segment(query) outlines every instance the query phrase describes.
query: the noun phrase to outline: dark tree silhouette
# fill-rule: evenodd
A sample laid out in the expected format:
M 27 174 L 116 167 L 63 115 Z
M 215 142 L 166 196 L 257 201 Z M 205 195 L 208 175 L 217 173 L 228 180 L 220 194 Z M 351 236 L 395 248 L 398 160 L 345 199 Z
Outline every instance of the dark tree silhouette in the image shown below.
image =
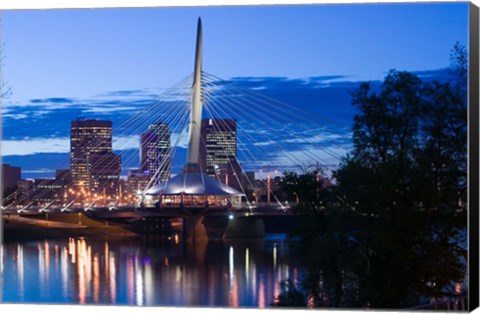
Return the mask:
M 369 83 L 363 83 L 352 95 L 352 104 L 360 110 L 354 118 L 353 131 L 354 148 L 334 174 L 335 185 L 322 186 L 316 178 L 318 173 L 312 172 L 301 175 L 290 173 L 285 175 L 284 188 L 288 195 L 298 197 L 298 210 L 303 216 L 298 226 L 291 233 L 289 238 L 292 246 L 305 263 L 307 271 L 301 286 L 314 306 L 393 308 L 414 306 L 431 299 L 455 294 L 454 284 L 464 281 L 466 266 L 467 113 L 466 102 L 466 49 L 457 43 L 452 51 L 451 79 L 447 82 L 424 82 L 413 73 L 390 70 L 379 90 L 372 90 Z

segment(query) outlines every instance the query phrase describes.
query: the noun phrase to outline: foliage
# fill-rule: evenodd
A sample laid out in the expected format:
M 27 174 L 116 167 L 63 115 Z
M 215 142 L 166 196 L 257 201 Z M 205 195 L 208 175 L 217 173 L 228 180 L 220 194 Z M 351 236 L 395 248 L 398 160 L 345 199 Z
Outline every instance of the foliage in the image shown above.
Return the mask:
M 462 93 L 465 93 L 465 98 L 466 96 L 468 76 L 468 56 L 467 52 L 466 47 L 457 42 L 454 46 L 450 54 L 450 69 L 452 77 L 453 78 L 455 87 L 461 90 Z
M 331 182 L 325 177 L 321 168 L 316 167 L 312 170 L 305 169 L 304 173 L 300 174 L 293 172 L 284 172 L 284 180 L 280 183 L 281 189 L 287 196 L 287 200 L 290 202 L 297 203 L 296 209 L 300 211 L 319 211 L 326 207 L 325 206 L 324 202 L 330 201 L 329 196 L 329 186 L 331 186 Z
M 466 57 L 465 49 L 457 43 L 452 52 L 452 79 L 448 82 L 424 82 L 413 73 L 391 70 L 379 90 L 373 91 L 369 83 L 363 83 L 352 95 L 352 104 L 358 108 L 360 113 L 354 117 L 353 130 L 354 149 L 343 161 L 339 169 L 334 173 L 335 185 L 325 184 L 326 180 L 319 180 L 320 171 L 301 174 L 285 173 L 284 188 L 287 194 L 299 196 L 297 209 L 303 215 L 298 225 L 289 236 L 291 245 L 303 260 L 307 269 L 302 285 L 312 306 L 394 308 L 418 305 L 424 298 L 437 298 L 454 293 L 454 285 L 464 279 L 466 266 L 466 224 L 467 152 Z

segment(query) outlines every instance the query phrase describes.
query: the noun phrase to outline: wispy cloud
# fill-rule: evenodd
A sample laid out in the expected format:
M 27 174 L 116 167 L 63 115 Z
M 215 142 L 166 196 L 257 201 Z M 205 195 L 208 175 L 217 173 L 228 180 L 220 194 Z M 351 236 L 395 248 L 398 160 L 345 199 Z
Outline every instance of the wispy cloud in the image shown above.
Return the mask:
M 103 95 L 110 96 L 132 96 L 145 95 L 145 90 L 137 89 L 135 90 L 125 90 L 115 91 L 109 92 Z
M 353 76 L 337 75 L 316 76 L 305 78 L 271 77 L 239 77 L 223 80 L 207 75 L 205 94 L 205 106 L 217 106 L 215 114 L 237 120 L 238 158 L 246 168 L 270 164 L 277 164 L 286 167 L 301 163 L 321 162 L 326 165 L 336 165 L 351 147 L 351 132 L 352 118 L 358 112 L 351 104 L 351 94 L 360 84 Z M 140 134 L 153 122 L 160 120 L 173 121 L 176 114 L 181 118 L 187 108 L 190 95 L 190 86 L 187 82 L 184 87 L 175 87 L 167 92 L 163 89 L 139 89 L 112 91 L 84 98 L 68 97 L 55 97 L 9 102 L 2 108 L 3 128 L 2 154 L 12 164 L 25 165 L 32 171 L 49 169 L 50 165 L 32 156 L 41 156 L 47 160 L 68 160 L 70 128 L 70 121 L 80 117 L 111 120 L 114 127 L 114 150 L 123 152 L 130 150 L 136 161 L 140 144 Z M 184 126 L 177 125 L 171 132 L 172 148 L 177 142 L 181 158 L 176 159 L 182 163 L 188 146 L 188 131 L 180 133 Z M 417 72 L 423 79 L 444 78 L 445 70 Z M 174 169 L 179 169 L 183 164 L 171 164 Z M 374 87 L 381 82 L 373 82 Z M 204 110 L 205 115 L 209 114 L 208 110 Z
M 119 136 L 113 137 L 112 144 L 114 150 L 121 150 L 138 149 L 140 146 L 140 137 L 137 135 L 132 135 L 128 136 Z
M 40 168 L 36 169 L 22 169 L 23 174 L 24 173 L 33 174 L 38 174 L 53 173 L 57 170 L 56 169 L 44 168 Z
M 73 103 L 74 101 L 74 99 L 68 98 L 49 98 L 45 99 L 34 99 L 30 100 L 30 102 L 35 104 L 50 103 Z
M 13 155 L 30 155 L 38 153 L 59 153 L 69 152 L 70 146 L 70 142 L 69 138 L 26 138 L 28 139 L 16 140 L 2 140 L 2 155 L 6 156 Z
M 175 145 L 180 148 L 184 148 L 184 149 L 188 148 L 188 144 L 189 136 L 188 132 L 183 132 L 182 134 L 178 133 L 173 133 L 171 136 L 171 140 L 172 146 L 176 146 Z
M 301 168 L 304 166 L 315 165 L 317 164 L 327 169 L 337 168 L 339 161 L 338 156 L 345 156 L 347 150 L 331 147 L 328 153 L 326 150 L 315 148 L 306 149 L 293 151 L 289 150 L 278 151 L 276 155 L 268 163 L 280 168 Z
M 28 118 L 28 115 L 24 113 L 5 113 L 4 115 L 3 113 L 3 118 L 6 119 L 10 119 L 17 120 L 24 119 Z
M 83 111 L 84 114 L 118 114 L 119 110 L 119 108 L 115 107 L 102 107 L 104 108 L 98 107 L 94 107 L 96 108 L 90 108 Z M 132 107 L 124 106 L 120 108 L 123 111 L 131 111 L 138 110 L 138 107 L 130 106 Z

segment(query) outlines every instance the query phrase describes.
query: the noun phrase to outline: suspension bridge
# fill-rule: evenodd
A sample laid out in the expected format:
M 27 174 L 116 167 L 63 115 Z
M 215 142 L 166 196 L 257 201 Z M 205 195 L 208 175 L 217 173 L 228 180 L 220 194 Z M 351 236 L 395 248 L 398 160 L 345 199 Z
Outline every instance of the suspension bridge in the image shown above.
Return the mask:
M 160 150 L 156 157 L 157 168 L 154 174 L 150 174 L 145 185 L 140 187 L 135 195 L 128 195 L 120 190 L 114 195 L 95 193 L 84 186 L 79 186 L 72 182 L 65 184 L 65 176 L 58 177 L 51 185 L 62 184 L 62 194 L 49 201 L 38 201 L 46 191 L 38 192 L 34 201 L 14 193 L 3 199 L 3 215 L 16 214 L 27 217 L 46 217 L 53 214 L 81 213 L 96 219 L 115 221 L 139 221 L 159 218 L 165 220 L 176 218 L 183 219 L 184 236 L 189 240 L 209 237 L 202 223 L 205 216 L 216 216 L 227 217 L 236 228 L 245 229 L 245 233 L 262 233 L 262 226 L 256 222 L 273 217 L 291 216 L 290 209 L 295 202 L 288 202 L 278 187 L 281 172 L 305 170 L 306 165 L 317 165 L 328 171 L 335 168 L 344 154 L 349 150 L 349 145 L 341 141 L 345 133 L 341 131 L 336 123 L 264 94 L 261 89 L 246 88 L 202 70 L 202 25 L 199 17 L 197 31 L 194 72 L 158 96 L 151 105 L 141 109 L 116 125 L 113 133 L 121 134 L 122 139 L 115 142 L 117 152 L 129 146 L 129 137 L 138 135 L 152 124 L 160 122 L 168 127 L 171 135 L 171 142 Z M 229 147 L 228 156 L 223 156 L 223 166 L 219 167 L 205 155 L 205 148 L 209 145 Z M 171 162 L 180 159 L 186 148 L 186 162 L 177 169 L 177 174 L 172 175 Z M 209 127 L 216 138 L 213 145 L 203 129 Z M 137 157 L 132 154 L 123 156 L 123 164 L 129 164 Z M 97 162 L 107 168 L 111 166 L 112 161 L 100 157 Z M 105 144 L 99 138 L 89 142 L 89 147 L 97 147 Z M 264 178 L 256 179 L 252 173 L 256 173 Z M 228 121 L 235 121 L 235 128 L 231 127 Z M 169 179 L 163 179 L 166 172 Z

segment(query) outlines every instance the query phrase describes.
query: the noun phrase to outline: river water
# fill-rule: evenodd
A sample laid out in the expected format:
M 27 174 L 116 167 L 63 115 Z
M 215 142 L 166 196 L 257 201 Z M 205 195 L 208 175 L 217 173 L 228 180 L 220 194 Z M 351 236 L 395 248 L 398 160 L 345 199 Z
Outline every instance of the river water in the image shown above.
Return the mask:
M 289 254 L 287 245 L 280 234 L 260 241 L 216 241 L 200 244 L 184 245 L 176 235 L 171 240 L 158 238 L 140 238 L 117 240 L 109 240 L 76 238 L 30 242 L 14 242 L 4 243 L 1 257 L 2 277 L 2 302 L 10 303 L 85 304 L 105 304 L 146 306 L 247 307 L 263 308 L 270 307 L 276 295 L 280 293 L 280 281 L 290 279 L 294 284 L 298 284 L 301 274 L 299 263 Z

